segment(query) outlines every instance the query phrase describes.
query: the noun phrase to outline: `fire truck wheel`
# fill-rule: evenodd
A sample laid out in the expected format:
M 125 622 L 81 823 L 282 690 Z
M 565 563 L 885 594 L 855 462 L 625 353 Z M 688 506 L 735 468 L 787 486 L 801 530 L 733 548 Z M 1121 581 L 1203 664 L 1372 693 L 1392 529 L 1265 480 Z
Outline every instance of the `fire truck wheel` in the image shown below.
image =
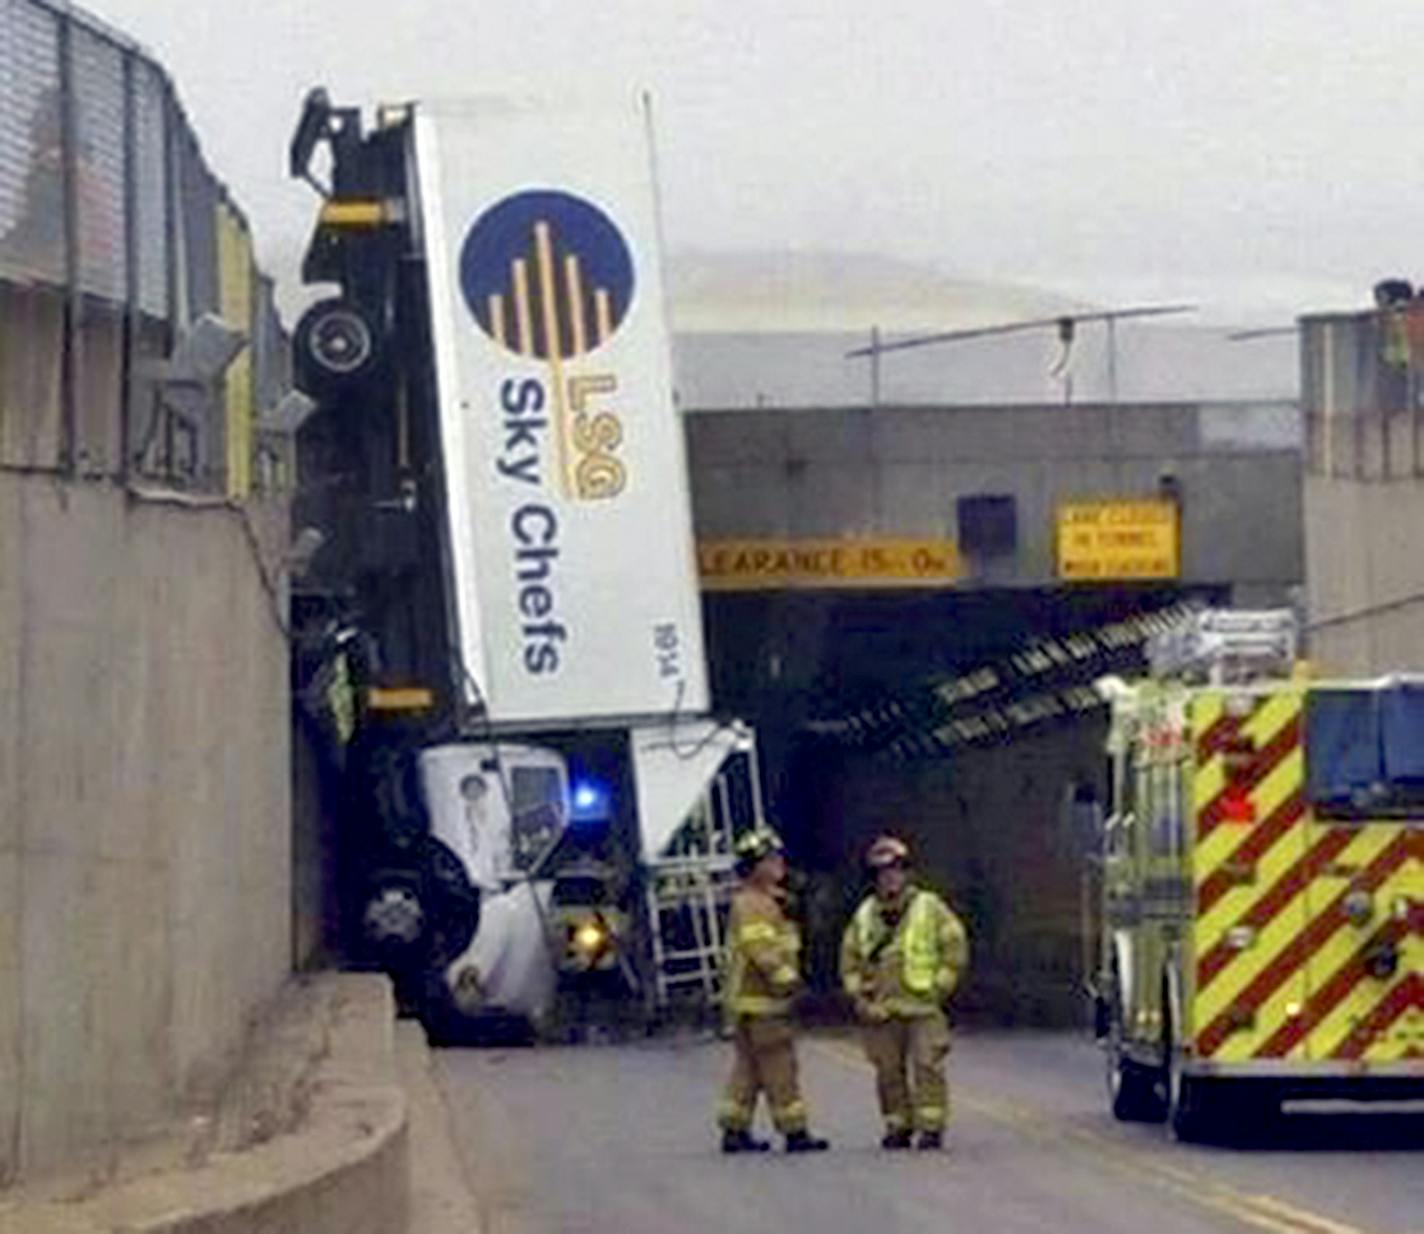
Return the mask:
M 1111 1110 L 1116 1119 L 1126 1122 L 1161 1123 L 1166 1113 L 1160 1068 L 1147 1066 L 1129 1057 L 1124 1046 L 1123 1026 L 1125 1018 L 1120 1002 L 1121 980 L 1115 964 L 1109 993 L 1101 999 L 1102 1034 L 1106 1060 L 1106 1081 Z
M 1110 1044 L 1107 1053 L 1107 1081 L 1112 1113 L 1119 1121 L 1160 1123 L 1165 1115 L 1165 1106 L 1159 1086 L 1159 1077 L 1154 1069 L 1146 1068 L 1123 1055 L 1120 1049 Z
M 1170 1136 L 1178 1142 L 1194 1142 L 1205 1138 L 1215 1123 L 1216 1093 L 1210 1081 L 1183 1073 L 1180 1053 L 1174 1048 L 1169 1050 L 1166 1110 L 1166 1120 Z

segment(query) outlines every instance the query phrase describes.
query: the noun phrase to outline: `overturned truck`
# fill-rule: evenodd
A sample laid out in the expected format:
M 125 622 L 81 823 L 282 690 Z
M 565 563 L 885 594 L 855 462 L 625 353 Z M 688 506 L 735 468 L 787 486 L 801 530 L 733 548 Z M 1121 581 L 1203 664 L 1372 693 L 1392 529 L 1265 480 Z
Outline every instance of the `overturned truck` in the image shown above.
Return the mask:
M 742 723 L 710 717 L 682 430 L 673 403 L 645 103 L 574 107 L 506 101 L 381 109 L 373 126 L 314 91 L 291 142 L 291 170 L 322 197 L 303 280 L 330 290 L 304 314 L 294 334 L 296 380 L 315 405 L 300 434 L 299 524 L 319 546 L 296 587 L 298 688 L 335 784 L 345 936 L 352 955 L 391 971 L 403 998 L 433 1028 L 500 1023 L 578 1028 L 608 1015 L 644 1019 L 715 996 L 733 834 L 761 818 L 755 738 Z

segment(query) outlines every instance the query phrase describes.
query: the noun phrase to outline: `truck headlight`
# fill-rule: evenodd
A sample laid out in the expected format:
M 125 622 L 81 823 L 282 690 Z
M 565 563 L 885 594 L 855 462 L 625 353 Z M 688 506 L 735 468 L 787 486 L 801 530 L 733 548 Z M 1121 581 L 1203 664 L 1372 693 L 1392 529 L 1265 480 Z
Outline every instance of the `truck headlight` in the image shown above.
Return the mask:
M 484 1001 L 484 993 L 482 979 L 479 969 L 474 964 L 468 964 L 461 967 L 451 984 L 451 994 L 457 1006 L 462 1010 L 468 1013 L 478 1009 Z
M 598 922 L 588 921 L 576 928 L 574 935 L 574 943 L 582 951 L 593 954 L 603 948 L 608 938 L 607 932 Z

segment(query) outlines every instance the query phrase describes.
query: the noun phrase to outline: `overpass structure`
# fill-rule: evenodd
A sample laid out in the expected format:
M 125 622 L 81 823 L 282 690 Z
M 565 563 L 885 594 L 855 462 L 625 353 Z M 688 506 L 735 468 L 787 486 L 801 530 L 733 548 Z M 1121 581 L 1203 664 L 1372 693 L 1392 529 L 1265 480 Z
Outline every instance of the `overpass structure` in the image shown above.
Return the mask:
M 761 733 L 771 800 L 815 880 L 826 923 L 810 931 L 823 980 L 834 966 L 833 926 L 859 882 L 855 856 L 874 832 L 890 826 L 913 838 L 931 877 L 967 907 L 980 959 L 963 1004 L 968 1013 L 1006 1021 L 1069 1021 L 1080 1013 L 1083 859 L 1092 842 L 1074 802 L 1102 792 L 1104 713 L 1091 683 L 1103 673 L 1135 674 L 1151 634 L 1197 604 L 1297 605 L 1303 579 L 1301 431 L 1295 404 L 1282 399 L 1130 404 L 1028 404 L 736 409 L 688 412 L 686 421 L 714 698 L 719 707 L 751 717 Z
M 1179 596 L 1200 595 L 1247 605 L 1290 604 L 1303 578 L 1299 420 L 1293 403 L 1279 402 L 1053 406 L 959 406 L 700 412 L 687 415 L 696 530 L 718 680 L 740 703 L 747 691 L 773 687 L 814 693 L 816 681 L 834 679 L 841 694 L 864 683 L 889 687 L 1152 609 Z

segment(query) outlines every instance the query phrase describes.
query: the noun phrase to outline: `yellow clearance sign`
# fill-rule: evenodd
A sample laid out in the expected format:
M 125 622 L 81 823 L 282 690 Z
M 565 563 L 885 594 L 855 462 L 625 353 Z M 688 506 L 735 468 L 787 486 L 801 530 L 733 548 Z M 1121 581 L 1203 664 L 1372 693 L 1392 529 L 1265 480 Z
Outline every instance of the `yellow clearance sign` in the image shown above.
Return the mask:
M 963 577 L 956 544 L 942 539 L 832 539 L 828 540 L 716 540 L 699 542 L 698 551 L 702 589 L 714 591 L 832 588 L 943 586 Z
M 1146 501 L 1069 502 L 1058 507 L 1057 534 L 1057 577 L 1070 581 L 1122 581 L 1178 578 L 1180 571 L 1180 540 L 1178 508 L 1172 501 Z

